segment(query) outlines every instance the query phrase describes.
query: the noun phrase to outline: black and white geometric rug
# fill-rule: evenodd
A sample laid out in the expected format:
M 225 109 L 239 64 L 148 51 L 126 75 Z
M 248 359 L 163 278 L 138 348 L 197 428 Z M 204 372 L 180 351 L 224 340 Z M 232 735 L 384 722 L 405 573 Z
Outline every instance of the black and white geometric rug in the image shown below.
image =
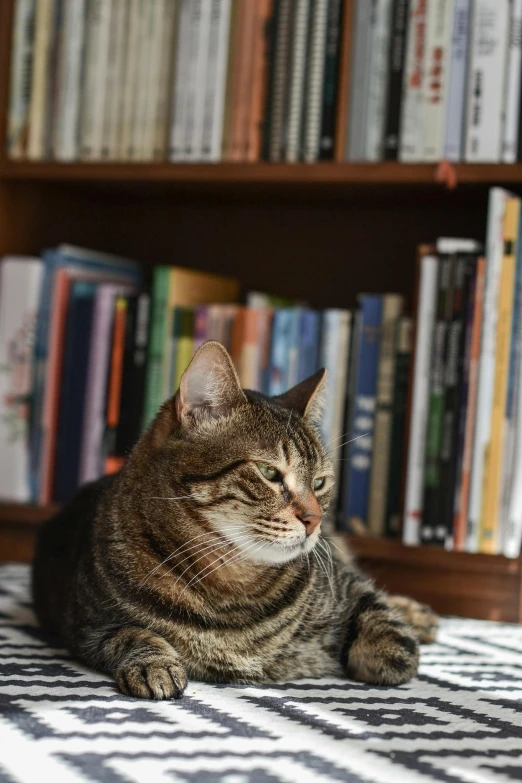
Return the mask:
M 443 621 L 438 643 L 424 648 L 419 679 L 398 688 L 377 688 L 335 679 L 298 681 L 277 685 L 228 687 L 191 682 L 183 699 L 176 702 L 144 702 L 119 695 L 110 680 L 71 661 L 64 650 L 50 648 L 36 626 L 28 596 L 28 570 L 26 566 L 0 566 L 0 783 L 47 781 L 54 783 L 271 783 L 348 782 L 405 783 L 429 780 L 474 783 L 522 781 L 522 627 L 452 619 Z

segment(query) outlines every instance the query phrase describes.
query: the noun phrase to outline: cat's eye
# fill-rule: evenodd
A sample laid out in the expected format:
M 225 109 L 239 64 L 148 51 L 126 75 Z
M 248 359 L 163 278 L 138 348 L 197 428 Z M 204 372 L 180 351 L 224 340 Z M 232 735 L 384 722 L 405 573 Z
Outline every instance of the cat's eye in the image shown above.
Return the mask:
M 277 480 L 280 476 L 279 471 L 266 463 L 258 462 L 260 463 L 256 463 L 258 469 L 262 476 L 269 481 L 273 481 Z
M 317 491 L 323 488 L 325 483 L 325 477 L 321 477 L 314 480 L 313 485 L 314 491 Z

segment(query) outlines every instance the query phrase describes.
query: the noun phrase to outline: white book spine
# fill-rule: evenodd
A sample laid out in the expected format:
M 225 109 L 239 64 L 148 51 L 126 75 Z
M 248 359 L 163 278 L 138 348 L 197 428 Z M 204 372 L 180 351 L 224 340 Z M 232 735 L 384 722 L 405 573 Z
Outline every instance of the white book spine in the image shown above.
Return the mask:
M 202 61 L 199 55 L 199 45 L 202 39 L 201 32 L 201 26 L 202 17 L 209 8 L 202 0 L 191 0 L 191 14 L 188 38 L 187 72 L 186 91 L 183 121 L 181 160 L 187 161 L 195 159 L 194 150 L 195 137 L 194 133 L 198 84 L 198 66 Z
M 192 23 L 192 10 L 190 0 L 181 0 L 176 41 L 176 53 L 174 70 L 170 136 L 169 157 L 171 161 L 183 161 L 183 150 L 185 117 L 188 94 L 188 82 L 190 70 L 190 38 Z
M 375 22 L 371 45 L 371 66 L 368 93 L 368 100 L 366 126 L 366 149 L 365 158 L 370 161 L 378 161 L 383 159 L 383 153 L 385 118 L 387 95 L 389 52 L 391 33 L 391 15 L 393 4 L 392 0 L 377 0 L 375 7 Z
M 55 158 L 61 161 L 73 161 L 79 157 L 79 131 L 85 28 L 85 18 L 86 0 L 67 0 L 64 11 L 64 21 L 62 41 L 62 52 L 59 63 L 59 71 L 57 75 L 60 85 L 53 135 L 53 153 Z
M 97 49 L 96 70 L 94 81 L 94 96 L 91 108 L 93 113 L 92 120 L 92 135 L 91 150 L 86 159 L 101 160 L 102 155 L 104 120 L 104 114 L 108 84 L 109 57 L 112 44 L 111 40 L 112 20 L 114 13 L 115 0 L 103 0 L 99 22 L 98 45 Z
M 202 152 L 202 159 L 215 162 L 221 159 L 222 146 L 225 96 L 229 38 L 231 17 L 231 0 L 213 0 L 212 6 L 206 86 L 203 125 Z
M 125 77 L 123 81 L 123 88 L 121 98 L 121 116 L 119 129 L 118 160 L 130 160 L 132 156 L 132 136 L 134 112 L 137 93 L 140 63 L 138 47 L 140 20 L 140 0 L 128 0 L 126 40 L 124 69 Z
M 313 6 L 313 11 L 311 21 L 312 28 L 308 66 L 306 105 L 306 110 L 304 122 L 304 160 L 308 162 L 317 161 L 319 154 L 323 85 L 325 61 L 328 11 L 328 0 L 316 0 Z M 392 0 L 383 0 L 387 2 Z
M 29 484 L 29 463 L 27 401 L 32 389 L 33 373 L 33 352 L 35 328 L 44 264 L 37 258 L 4 258 L 0 266 L 0 498 L 27 503 L 32 499 Z
M 341 463 L 342 450 L 340 446 L 342 441 L 347 382 L 350 357 L 351 313 L 346 311 L 340 311 L 335 360 L 337 364 L 337 369 L 335 381 L 334 398 L 330 402 L 333 409 L 332 429 L 330 439 L 334 443 L 329 443 L 332 450 L 332 460 L 334 464 L 335 482 L 338 488 Z
M 167 145 L 170 103 L 172 90 L 171 83 L 173 68 L 173 56 L 176 10 L 176 0 L 164 0 L 162 31 L 162 51 L 158 81 L 158 92 L 157 101 L 154 112 L 154 122 L 155 126 L 153 146 L 153 156 L 155 160 L 164 160 L 167 152 Z
M 50 62 L 51 46 L 53 35 L 55 4 L 54 0 L 40 0 L 37 4 L 35 24 L 35 41 L 32 74 L 32 87 L 29 113 L 28 158 L 34 160 L 42 160 L 45 156 L 45 145 L 47 122 L 46 114 L 47 110 L 48 86 L 48 81 L 50 73 Z
M 36 0 L 17 0 L 13 21 L 9 103 L 7 127 L 7 152 L 10 158 L 19 159 L 25 156 L 25 143 L 24 139 L 27 126 L 31 97 L 32 73 L 32 64 L 34 48 L 34 26 L 36 6 Z
M 127 0 L 112 0 L 113 6 L 110 37 L 106 95 L 103 118 L 102 148 L 101 153 L 104 160 L 116 160 L 118 156 L 119 133 L 121 116 L 119 112 L 122 103 L 120 95 L 123 89 L 124 75 L 124 63 L 127 29 L 127 16 L 128 4 Z
M 138 70 L 136 80 L 136 92 L 132 122 L 131 160 L 143 161 L 145 137 L 148 118 L 147 106 L 148 100 L 148 91 L 150 87 L 150 75 L 153 53 L 152 41 L 153 25 L 156 0 L 141 0 L 139 12 L 139 24 L 137 48 L 138 52 Z
M 508 46 L 509 0 L 475 0 L 473 13 L 468 90 L 466 162 L 499 162 L 501 158 L 503 132 L 502 128 L 505 96 L 505 83 Z
M 515 163 L 517 159 L 519 131 L 520 102 L 521 82 L 522 50 L 522 0 L 511 0 L 508 58 L 506 82 L 506 99 L 504 123 L 504 134 L 502 152 L 502 162 L 507 163 Z
M 431 0 L 428 7 L 424 74 L 424 105 L 423 160 L 430 162 L 439 161 L 443 157 L 445 130 L 446 110 L 448 98 L 448 72 L 452 33 L 452 26 L 454 19 L 454 0 Z
M 503 221 L 506 203 L 509 193 L 499 188 L 492 188 L 489 197 L 486 246 L 486 272 L 484 298 L 481 343 L 478 374 L 478 388 L 476 406 L 475 433 L 472 459 L 466 548 L 467 552 L 478 552 L 479 541 L 485 454 L 490 438 L 491 413 L 492 409 L 495 371 L 496 338 L 498 309 L 498 297 L 503 255 Z
M 469 38 L 471 15 L 471 0 L 455 0 L 454 18 L 453 22 L 448 87 L 444 152 L 444 157 L 453 162 L 459 162 L 463 157 L 463 139 L 465 123 L 466 101 L 466 85 L 468 65 Z
M 365 124 L 367 112 L 368 90 L 368 83 L 370 74 L 371 40 L 373 29 L 374 7 L 377 0 L 357 0 L 355 11 L 352 60 L 352 74 L 350 88 L 348 122 L 348 130 L 346 148 L 346 160 L 359 161 L 364 160 L 365 150 L 365 137 L 366 129 Z
M 197 37 L 197 56 L 195 66 L 194 96 L 192 118 L 192 131 L 190 131 L 190 112 L 189 116 L 189 122 L 185 128 L 186 150 L 188 160 L 201 161 L 203 156 L 203 135 L 205 99 L 207 71 L 209 60 L 209 51 L 212 5 L 208 0 L 202 4 Z
M 409 14 L 407 38 L 407 49 L 405 62 L 401 113 L 399 158 L 401 162 L 419 162 L 422 158 L 423 153 L 424 107 L 424 86 L 425 46 L 427 7 L 427 0 L 412 0 Z
M 438 269 L 438 260 L 436 256 L 425 256 L 421 261 L 420 283 L 416 332 L 412 403 L 408 452 L 403 537 L 403 543 L 410 546 L 419 545 L 419 528 L 422 516 L 424 483 L 424 463 L 427 427 L 432 342 L 433 336 L 436 304 Z
M 102 0 L 90 0 L 87 4 L 86 27 L 85 60 L 83 71 L 81 105 L 80 135 L 79 139 L 80 149 L 80 156 L 83 160 L 91 157 L 93 148 L 94 106 L 96 86 L 97 65 L 100 31 L 100 22 L 102 14 Z
M 156 131 L 156 114 L 160 91 L 160 77 L 165 39 L 163 32 L 165 13 L 165 0 L 152 0 L 150 43 L 145 95 L 144 126 L 142 160 L 153 160 Z
M 294 26 L 288 116 L 286 153 L 285 157 L 288 162 L 295 162 L 299 159 L 302 122 L 302 106 L 304 91 L 306 64 L 308 24 L 310 15 L 310 0 L 297 0 L 296 12 Z

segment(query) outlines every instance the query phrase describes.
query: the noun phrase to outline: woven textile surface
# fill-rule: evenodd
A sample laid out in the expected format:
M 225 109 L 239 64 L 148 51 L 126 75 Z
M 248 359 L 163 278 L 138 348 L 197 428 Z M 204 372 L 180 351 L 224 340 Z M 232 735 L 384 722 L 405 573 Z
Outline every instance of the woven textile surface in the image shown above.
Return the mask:
M 73 662 L 64 650 L 51 645 L 36 625 L 29 598 L 29 570 L 25 565 L 0 566 L 0 783 L 46 781 L 69 783 L 100 781 L 107 783 L 302 783 L 309 781 L 376 781 L 380 783 L 418 781 L 506 782 L 522 780 L 522 627 L 457 619 L 444 619 L 437 643 L 423 649 L 419 678 L 406 685 L 394 688 L 377 688 L 337 679 L 296 681 L 278 685 L 220 686 L 191 682 L 181 701 L 157 702 L 136 700 L 119 695 L 110 679 Z

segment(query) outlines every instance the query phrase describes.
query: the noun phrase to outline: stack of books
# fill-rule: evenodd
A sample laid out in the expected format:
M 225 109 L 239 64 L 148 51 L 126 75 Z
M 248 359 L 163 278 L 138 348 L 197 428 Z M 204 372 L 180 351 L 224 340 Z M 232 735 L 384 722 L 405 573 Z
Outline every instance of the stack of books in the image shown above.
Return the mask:
M 333 157 L 342 10 L 342 0 L 205 0 L 16 0 L 12 39 L 11 76 L 7 142 L 9 156 L 16 159 L 75 161 L 199 161 L 314 160 Z
M 451 161 L 512 163 L 522 160 L 522 141 L 520 132 L 522 37 L 522 2 L 518 0 L 357 0 L 353 33 L 350 98 L 347 117 L 348 131 L 345 158 L 352 161 L 397 160 L 410 163 L 446 159 Z

